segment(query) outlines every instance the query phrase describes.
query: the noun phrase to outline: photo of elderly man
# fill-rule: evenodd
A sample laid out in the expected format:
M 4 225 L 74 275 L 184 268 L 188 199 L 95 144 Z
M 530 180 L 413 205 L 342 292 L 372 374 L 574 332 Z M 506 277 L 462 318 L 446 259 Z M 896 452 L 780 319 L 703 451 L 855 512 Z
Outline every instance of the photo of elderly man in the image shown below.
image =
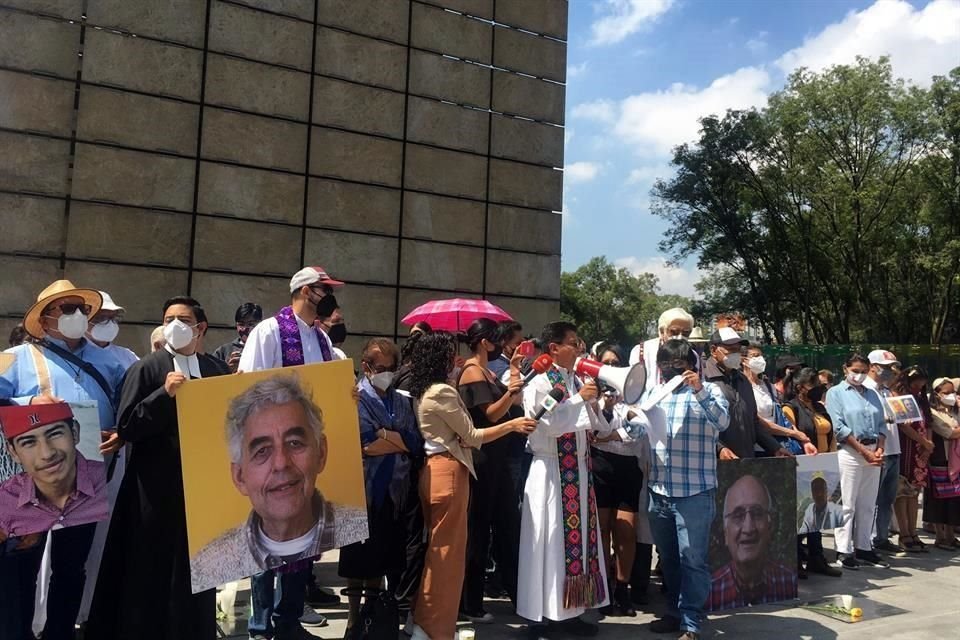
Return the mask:
M 795 598 L 797 593 L 797 572 L 771 557 L 771 546 L 774 530 L 772 512 L 774 508 L 769 490 L 762 480 L 753 475 L 744 475 L 734 482 L 726 493 L 723 505 L 723 537 L 730 561 L 713 573 L 708 609 L 714 611 Z
M 329 455 L 322 412 L 295 375 L 281 374 L 254 384 L 230 402 L 226 418 L 226 436 L 231 460 L 230 473 L 236 490 L 249 499 L 252 508 L 247 520 L 206 545 L 191 560 L 192 587 L 195 593 L 230 581 L 319 556 L 325 551 L 365 539 L 368 535 L 366 510 L 337 505 L 327 501 L 316 487 L 317 477 L 322 473 Z

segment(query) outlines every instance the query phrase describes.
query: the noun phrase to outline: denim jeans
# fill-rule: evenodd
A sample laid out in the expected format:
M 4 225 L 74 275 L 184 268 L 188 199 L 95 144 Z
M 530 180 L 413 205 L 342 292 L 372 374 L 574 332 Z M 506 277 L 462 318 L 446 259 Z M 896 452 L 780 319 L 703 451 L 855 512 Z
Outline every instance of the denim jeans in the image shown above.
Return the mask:
M 699 633 L 705 604 L 710 592 L 711 578 L 708 562 L 709 538 L 715 511 L 715 490 L 710 490 L 689 497 L 671 498 L 650 491 L 649 514 L 650 525 L 661 561 L 661 567 L 667 590 L 669 616 L 679 618 L 682 629 Z
M 306 586 L 312 578 L 312 568 L 309 563 L 304 569 L 295 572 L 279 574 L 279 588 L 275 589 L 275 570 L 254 575 L 251 579 L 251 615 L 248 625 L 250 635 L 257 633 L 272 638 L 276 630 L 284 630 L 300 626 L 299 618 L 303 615 Z
M 50 558 L 51 576 L 48 594 L 46 623 L 42 633 L 45 640 L 72 640 L 75 636 L 75 625 L 86 581 L 85 566 L 96 528 L 96 522 L 57 530 L 51 533 L 51 553 Z M 41 566 L 46 539 L 44 535 L 36 545 L 26 550 L 5 552 L 0 559 L 0 638 L 16 640 L 33 640 L 32 623 L 34 615 L 36 583 Z
M 898 484 L 900 454 L 885 456 L 880 478 L 879 490 L 877 495 L 874 546 L 889 540 L 892 509 L 896 497 Z

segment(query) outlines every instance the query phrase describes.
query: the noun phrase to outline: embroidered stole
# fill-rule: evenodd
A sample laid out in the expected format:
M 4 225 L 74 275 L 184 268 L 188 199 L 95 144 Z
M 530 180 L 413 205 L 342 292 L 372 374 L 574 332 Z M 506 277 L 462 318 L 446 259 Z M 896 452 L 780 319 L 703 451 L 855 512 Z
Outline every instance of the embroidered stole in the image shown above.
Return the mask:
M 278 323 L 281 344 L 282 362 L 282 367 L 305 365 L 303 349 L 298 322 L 291 306 L 287 306 L 280 310 L 275 317 Z M 324 363 L 333 359 L 330 347 L 325 336 L 320 335 L 320 329 L 312 328 L 316 332 Z
M 587 468 L 588 506 L 587 558 L 583 558 L 583 541 L 582 537 L 580 477 L 578 457 L 577 436 L 575 432 L 557 436 L 557 448 L 560 474 L 563 517 L 565 575 L 563 601 L 564 608 L 593 608 L 604 600 L 606 587 L 602 576 L 598 543 L 598 513 L 592 479 L 592 467 L 590 455 L 585 456 Z M 555 369 L 550 369 L 546 375 L 551 384 L 562 389 L 565 401 L 570 397 L 570 392 L 562 375 Z
M 286 306 L 279 311 L 275 317 L 278 323 L 281 345 L 282 367 L 297 366 L 305 364 L 303 348 L 298 322 L 291 306 Z M 301 559 L 277 568 L 277 573 L 294 573 L 306 566 L 312 566 L 313 559 Z M 328 362 L 333 360 L 331 350 L 326 339 L 316 327 L 312 327 L 317 335 L 323 361 Z

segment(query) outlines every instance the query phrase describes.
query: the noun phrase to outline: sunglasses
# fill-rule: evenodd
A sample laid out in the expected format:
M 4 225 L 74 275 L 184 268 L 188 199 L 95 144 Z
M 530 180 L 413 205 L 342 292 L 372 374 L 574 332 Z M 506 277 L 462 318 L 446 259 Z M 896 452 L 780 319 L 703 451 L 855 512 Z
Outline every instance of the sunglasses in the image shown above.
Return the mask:
M 48 308 L 48 311 L 52 311 L 55 309 L 59 309 L 63 315 L 73 315 L 78 309 L 85 315 L 90 315 L 92 309 L 91 305 L 87 304 L 63 303 L 64 304 L 54 305 Z

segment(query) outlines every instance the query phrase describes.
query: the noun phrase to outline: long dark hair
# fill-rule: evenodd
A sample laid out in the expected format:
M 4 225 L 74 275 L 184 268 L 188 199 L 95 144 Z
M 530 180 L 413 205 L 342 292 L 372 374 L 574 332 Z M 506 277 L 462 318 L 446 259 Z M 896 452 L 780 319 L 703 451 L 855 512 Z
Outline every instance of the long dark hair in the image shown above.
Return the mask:
M 456 343 L 454 338 L 449 332 L 436 331 L 430 334 L 422 335 L 413 347 L 410 363 L 410 374 L 409 391 L 414 398 L 420 399 L 427 389 L 434 384 L 446 382 L 451 369 L 456 350 Z
M 815 368 L 809 367 L 804 367 L 788 378 L 785 378 L 784 394 L 783 398 L 784 404 L 789 403 L 795 399 L 799 400 L 799 387 L 813 384 L 814 388 L 821 386 L 819 379 L 819 372 Z M 811 405 L 822 399 L 814 400 L 810 397 Z
M 499 332 L 497 323 L 489 318 L 478 318 L 471 323 L 466 332 L 463 340 L 472 352 L 476 353 L 479 346 L 484 338 L 495 345 L 498 344 Z
M 928 425 L 932 418 L 931 409 L 929 401 L 928 390 L 930 380 L 925 370 L 917 365 L 903 369 L 896 377 L 891 389 L 895 393 L 899 395 L 914 395 Z M 927 382 L 915 396 L 910 388 L 911 382 L 918 379 L 922 379 Z

